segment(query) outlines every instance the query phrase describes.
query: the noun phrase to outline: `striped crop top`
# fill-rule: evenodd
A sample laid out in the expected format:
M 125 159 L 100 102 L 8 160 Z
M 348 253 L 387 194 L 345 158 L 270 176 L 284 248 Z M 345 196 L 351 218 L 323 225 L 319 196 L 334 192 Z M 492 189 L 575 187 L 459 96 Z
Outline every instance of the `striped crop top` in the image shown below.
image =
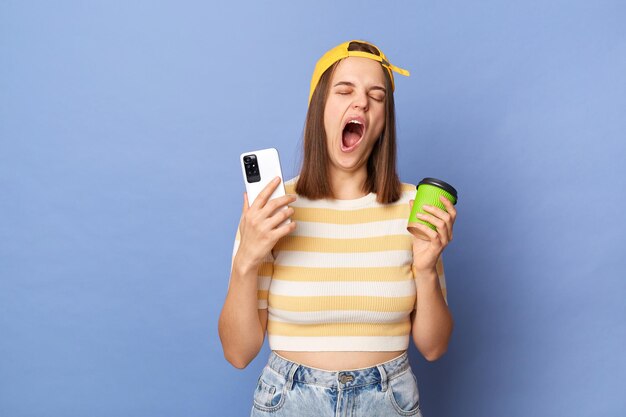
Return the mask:
M 293 232 L 279 240 L 258 269 L 258 309 L 268 309 L 267 330 L 270 350 L 305 351 L 398 351 L 408 349 L 411 324 L 410 316 L 416 305 L 416 289 L 412 269 L 412 236 L 406 228 L 410 210 L 408 202 L 415 194 L 415 185 L 403 183 L 401 199 L 388 205 L 377 203 L 375 192 L 354 200 L 338 200 L 330 199 L 310 200 L 300 196 L 289 206 L 295 208 L 292 218 L 298 224 Z M 437 262 L 437 271 L 444 298 L 447 302 L 442 258 Z M 294 194 L 297 177 L 285 182 L 286 193 Z M 239 230 L 237 230 L 233 252 L 233 260 L 239 245 Z

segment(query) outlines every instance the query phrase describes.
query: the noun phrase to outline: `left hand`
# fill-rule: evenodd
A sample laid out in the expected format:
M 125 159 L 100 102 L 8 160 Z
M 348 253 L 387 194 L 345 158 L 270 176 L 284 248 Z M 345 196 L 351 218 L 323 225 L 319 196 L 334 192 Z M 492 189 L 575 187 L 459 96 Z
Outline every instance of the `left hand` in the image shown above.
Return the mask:
M 446 208 L 447 212 L 435 206 L 426 206 L 422 207 L 428 214 L 417 213 L 417 218 L 428 222 L 436 227 L 436 231 L 425 225 L 418 223 L 415 226 L 431 239 L 429 240 L 423 240 L 413 236 L 413 266 L 416 274 L 436 270 L 436 263 L 444 249 L 452 240 L 453 232 L 453 225 L 455 221 L 457 213 L 452 203 L 445 196 L 439 196 L 440 199 Z M 414 200 L 410 200 L 409 203 L 411 210 L 413 205 Z

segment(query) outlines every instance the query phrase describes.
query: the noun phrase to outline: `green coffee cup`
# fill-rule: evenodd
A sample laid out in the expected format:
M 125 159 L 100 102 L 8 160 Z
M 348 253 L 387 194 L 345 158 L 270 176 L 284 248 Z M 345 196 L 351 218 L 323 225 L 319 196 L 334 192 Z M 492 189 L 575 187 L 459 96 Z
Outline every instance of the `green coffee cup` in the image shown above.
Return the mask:
M 427 212 L 422 209 L 422 205 L 429 205 L 437 207 L 447 211 L 444 205 L 438 197 L 442 195 L 450 200 L 453 205 L 457 203 L 458 198 L 456 189 L 449 184 L 439 179 L 427 177 L 422 180 L 417 186 L 416 194 L 407 226 L 407 230 L 418 238 L 425 240 L 430 240 L 429 237 L 415 226 L 418 223 L 423 224 L 436 231 L 437 227 L 426 221 L 417 218 L 416 213 L 433 214 Z

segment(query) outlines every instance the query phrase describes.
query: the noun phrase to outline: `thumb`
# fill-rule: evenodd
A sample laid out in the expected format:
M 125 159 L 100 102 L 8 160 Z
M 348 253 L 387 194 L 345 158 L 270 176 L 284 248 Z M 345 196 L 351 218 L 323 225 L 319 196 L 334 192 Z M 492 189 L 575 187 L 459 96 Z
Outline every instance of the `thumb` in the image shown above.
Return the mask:
M 414 201 L 415 200 L 409 200 L 409 204 L 411 208 L 412 208 Z

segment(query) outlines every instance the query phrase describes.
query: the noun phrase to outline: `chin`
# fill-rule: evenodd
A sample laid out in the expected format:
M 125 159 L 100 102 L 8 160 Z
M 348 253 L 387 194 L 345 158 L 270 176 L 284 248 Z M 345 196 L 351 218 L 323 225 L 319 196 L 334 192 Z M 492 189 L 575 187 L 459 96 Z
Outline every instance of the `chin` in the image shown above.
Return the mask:
M 367 158 L 363 154 L 362 150 L 354 150 L 351 152 L 343 152 L 339 149 L 335 154 L 335 164 L 342 169 L 350 171 L 354 171 L 358 169 L 362 166 L 367 162 Z

